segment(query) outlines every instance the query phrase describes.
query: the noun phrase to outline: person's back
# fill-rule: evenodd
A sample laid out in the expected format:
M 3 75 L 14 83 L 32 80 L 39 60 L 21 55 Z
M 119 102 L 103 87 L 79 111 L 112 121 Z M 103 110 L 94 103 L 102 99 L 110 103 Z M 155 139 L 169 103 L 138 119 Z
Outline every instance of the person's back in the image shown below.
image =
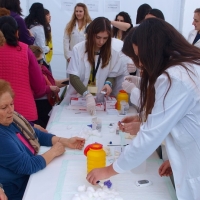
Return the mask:
M 33 121 L 37 119 L 37 114 L 33 96 L 30 84 L 28 64 L 28 46 L 23 43 L 19 43 L 20 47 L 12 47 L 6 44 L 0 48 L 0 74 L 1 78 L 6 80 L 9 81 L 12 87 L 15 92 L 15 109 L 30 120 Z M 29 109 L 24 109 L 24 108 L 28 108 Z
M 15 110 L 25 116 L 29 121 L 33 121 L 37 120 L 37 113 L 36 106 L 34 100 L 34 96 L 39 97 L 43 95 L 46 91 L 46 85 L 43 77 L 36 60 L 33 55 L 28 48 L 28 45 L 17 41 L 17 36 L 16 38 L 17 30 L 17 23 L 12 17 L 8 16 L 0 17 L 0 30 L 4 33 L 0 35 L 0 40 L 2 43 L 0 46 L 0 78 L 10 82 L 15 94 Z

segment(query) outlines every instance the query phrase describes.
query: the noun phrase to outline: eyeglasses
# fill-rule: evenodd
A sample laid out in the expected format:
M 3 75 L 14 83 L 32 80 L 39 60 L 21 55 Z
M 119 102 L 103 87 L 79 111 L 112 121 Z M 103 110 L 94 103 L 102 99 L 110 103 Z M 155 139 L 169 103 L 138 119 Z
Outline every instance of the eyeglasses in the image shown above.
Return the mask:
M 42 65 L 44 60 L 42 59 L 44 58 L 37 60 L 38 64 Z

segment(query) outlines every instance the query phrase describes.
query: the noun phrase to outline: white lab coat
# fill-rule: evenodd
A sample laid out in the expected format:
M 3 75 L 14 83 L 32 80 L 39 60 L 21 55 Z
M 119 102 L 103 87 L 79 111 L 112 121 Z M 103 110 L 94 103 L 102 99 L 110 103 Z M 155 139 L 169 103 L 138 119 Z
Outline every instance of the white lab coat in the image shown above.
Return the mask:
M 188 38 L 188 42 L 192 44 L 197 34 L 197 30 L 192 30 L 189 34 Z M 199 48 L 200 48 L 200 39 L 193 45 L 195 46 Z
M 121 53 L 121 49 L 123 45 L 122 41 L 116 39 L 112 39 L 111 59 L 108 65 L 102 69 L 101 66 L 101 62 L 98 70 L 96 76 L 96 84 L 98 88 L 97 96 L 97 100 L 99 101 L 103 101 L 104 95 L 100 93 L 102 88 L 103 88 L 105 81 L 108 77 L 113 77 L 124 76 L 128 75 L 127 66 L 127 65 L 123 66 L 124 60 L 124 58 Z M 67 72 L 68 74 L 72 74 L 77 75 L 86 87 L 88 84 L 89 79 L 91 70 L 91 66 L 88 60 L 88 55 L 85 51 L 85 41 L 82 42 L 74 46 L 72 53 L 72 55 Z M 70 103 L 70 97 L 78 93 L 76 91 L 70 83 L 66 95 L 61 104 L 61 105 Z M 116 87 L 117 87 L 122 84 L 122 81 L 116 81 L 115 83 Z
M 155 84 L 155 103 L 151 114 L 149 114 L 147 121 L 142 125 L 136 137 L 131 144 L 127 146 L 117 161 L 114 162 L 113 166 L 115 171 L 119 173 L 129 170 L 138 166 L 153 153 L 165 138 L 167 152 L 173 172 L 175 183 L 177 198 L 180 200 L 200 200 L 200 121 L 200 66 L 194 65 L 190 68 L 195 74 L 189 73 L 193 80 L 193 82 L 184 68 L 179 66 L 172 67 L 167 70 L 172 80 L 172 84 L 165 98 L 166 92 L 169 86 L 169 82 L 167 76 L 163 74 L 159 76 Z
M 80 42 L 84 41 L 85 39 L 85 30 L 88 25 L 88 23 L 86 27 L 79 31 L 78 24 L 78 23 L 77 21 L 72 31 L 71 35 L 68 35 L 65 29 L 63 40 L 64 55 L 66 59 L 66 60 L 71 57 L 72 50 L 74 46 Z

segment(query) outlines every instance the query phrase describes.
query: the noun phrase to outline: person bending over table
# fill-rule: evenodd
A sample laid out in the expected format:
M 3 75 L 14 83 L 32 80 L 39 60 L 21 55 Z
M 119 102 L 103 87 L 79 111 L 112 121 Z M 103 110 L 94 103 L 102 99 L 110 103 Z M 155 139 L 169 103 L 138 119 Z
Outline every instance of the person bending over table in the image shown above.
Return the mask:
M 9 199 L 16 200 L 21 200 L 23 196 L 28 180 L 30 175 L 38 171 L 43 169 L 55 158 L 61 155 L 65 152 L 65 147 L 76 149 L 82 149 L 85 143 L 85 139 L 76 137 L 69 138 L 64 138 L 58 137 L 49 133 L 44 133 L 39 130 L 32 127 L 24 117 L 14 111 L 13 97 L 14 95 L 9 83 L 1 79 L 0 80 L 0 165 L 1 183 L 3 184 L 5 192 Z M 37 155 L 40 145 L 47 146 L 52 146 L 51 149 L 41 155 Z
M 177 197 L 179 200 L 184 199 L 200 199 L 200 161 L 200 122 L 199 124 L 200 115 L 200 49 L 188 43 L 185 39 L 174 27 L 163 20 L 151 18 L 143 21 L 134 32 L 132 36 L 132 42 L 135 53 L 142 64 L 142 74 L 140 87 L 141 93 L 140 98 L 139 117 L 144 119 L 142 124 L 135 138 L 130 145 L 126 146 L 119 158 L 111 165 L 106 167 L 92 170 L 87 176 L 87 180 L 91 183 L 95 185 L 98 180 L 106 179 L 112 176 L 132 169 L 138 166 L 153 153 L 163 140 L 165 140 L 166 148 L 170 164 L 173 173 Z M 127 81 L 127 89 L 131 83 Z M 162 175 L 162 167 L 159 174 Z
M 70 103 L 70 97 L 78 93 L 84 97 L 86 97 L 87 110 L 91 115 L 95 114 L 96 108 L 95 109 L 96 104 L 93 96 L 89 91 L 88 87 L 86 86 L 90 86 L 90 91 L 95 91 L 92 93 L 96 93 L 97 98 L 96 101 L 100 102 L 104 100 L 104 94 L 100 94 L 102 90 L 106 92 L 106 95 L 109 95 L 112 91 L 112 85 L 115 87 L 121 86 L 122 80 L 121 82 L 116 80 L 115 85 L 114 85 L 114 81 L 115 77 L 123 76 L 128 75 L 127 66 L 126 62 L 127 58 L 121 53 L 121 49 L 123 45 L 122 41 L 112 38 L 111 37 L 111 26 L 110 22 L 107 18 L 103 17 L 98 17 L 91 22 L 87 29 L 86 41 L 79 43 L 73 47 L 71 58 L 67 72 L 69 73 L 70 84 L 65 97 L 61 104 L 61 105 Z

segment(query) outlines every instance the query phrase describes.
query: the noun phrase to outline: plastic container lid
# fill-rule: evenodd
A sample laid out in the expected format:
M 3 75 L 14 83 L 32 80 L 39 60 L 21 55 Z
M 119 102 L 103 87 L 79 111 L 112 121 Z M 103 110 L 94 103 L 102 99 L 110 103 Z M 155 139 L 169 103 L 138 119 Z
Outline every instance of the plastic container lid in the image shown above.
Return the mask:
M 95 143 L 91 144 L 85 147 L 84 151 L 84 155 L 87 156 L 87 153 L 90 149 L 99 150 L 103 148 L 103 145 L 98 143 Z
M 123 90 L 119 90 L 120 93 L 127 93 L 127 92 Z

